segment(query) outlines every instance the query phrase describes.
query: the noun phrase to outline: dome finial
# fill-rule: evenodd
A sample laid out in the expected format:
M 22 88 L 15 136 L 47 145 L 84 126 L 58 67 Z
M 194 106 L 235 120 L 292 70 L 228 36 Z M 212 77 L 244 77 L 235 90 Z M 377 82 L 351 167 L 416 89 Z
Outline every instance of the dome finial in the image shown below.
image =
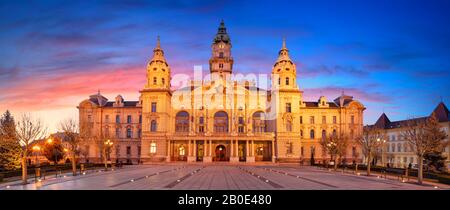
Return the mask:
M 286 46 L 286 39 L 287 38 L 283 37 L 282 45 L 282 49 L 287 49 Z
M 158 34 L 157 39 L 157 48 L 160 48 L 160 37 Z

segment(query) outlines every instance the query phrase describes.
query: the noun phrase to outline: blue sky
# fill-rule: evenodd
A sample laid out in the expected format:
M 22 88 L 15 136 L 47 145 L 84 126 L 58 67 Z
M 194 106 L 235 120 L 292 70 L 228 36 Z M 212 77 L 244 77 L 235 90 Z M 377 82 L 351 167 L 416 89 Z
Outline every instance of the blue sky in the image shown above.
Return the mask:
M 25 112 L 41 113 L 51 126 L 61 118 L 76 115 L 76 104 L 101 88 L 103 94 L 112 100 L 116 94 L 122 94 L 126 100 L 136 100 L 145 80 L 145 67 L 155 45 L 156 36 L 160 35 L 163 48 L 173 73 L 192 71 L 194 65 L 203 65 L 207 70 L 211 43 L 221 19 L 225 21 L 233 46 L 232 52 L 235 60 L 234 72 L 248 73 L 252 72 L 269 73 L 281 46 L 282 37 L 286 38 L 291 57 L 297 65 L 297 81 L 307 100 L 317 100 L 320 95 L 326 95 L 330 101 L 343 91 L 366 105 L 365 123 L 373 123 L 384 110 L 393 121 L 415 116 L 428 115 L 441 100 L 448 103 L 450 84 L 450 26 L 450 1 L 379 0 L 375 1 L 225 1 L 30 1 L 11 1 L 1 0 L 0 8 L 0 112 L 9 109 L 14 113 Z

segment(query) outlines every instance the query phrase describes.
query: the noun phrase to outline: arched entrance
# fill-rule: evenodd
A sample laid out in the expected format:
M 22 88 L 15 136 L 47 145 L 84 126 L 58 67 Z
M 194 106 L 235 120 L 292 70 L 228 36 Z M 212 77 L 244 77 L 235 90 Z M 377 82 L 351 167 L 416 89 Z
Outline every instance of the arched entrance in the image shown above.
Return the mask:
M 215 150 L 215 161 L 226 161 L 226 147 L 222 145 L 218 145 Z

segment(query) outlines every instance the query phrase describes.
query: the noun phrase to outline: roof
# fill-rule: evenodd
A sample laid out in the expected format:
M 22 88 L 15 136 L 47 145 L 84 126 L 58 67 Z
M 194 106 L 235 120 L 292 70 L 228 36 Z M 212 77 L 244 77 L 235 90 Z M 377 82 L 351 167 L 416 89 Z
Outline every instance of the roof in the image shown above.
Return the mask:
M 437 107 L 433 110 L 432 114 L 434 114 L 436 118 L 437 118 L 439 122 L 445 122 L 450 121 L 450 113 L 448 109 L 443 102 L 440 102 Z
M 222 20 L 218 29 L 218 31 L 213 41 L 213 43 L 217 43 L 222 42 L 227 43 L 227 44 L 231 42 L 230 38 L 226 31 L 226 28 L 224 24 L 224 21 Z
M 319 102 L 305 102 L 305 106 L 308 107 L 319 107 L 318 104 L 319 106 Z M 327 102 L 330 108 L 338 108 L 338 105 L 336 103 L 332 102 Z
M 370 125 L 369 127 L 373 127 L 374 126 L 378 128 L 389 129 L 399 128 L 408 123 L 409 122 L 419 122 L 427 120 L 430 116 L 434 114 L 440 123 L 441 122 L 446 122 L 450 121 L 450 117 L 448 108 L 447 108 L 443 102 L 442 102 L 438 104 L 438 105 L 429 116 L 423 117 L 414 118 L 410 119 L 397 121 L 393 121 L 391 122 L 385 113 L 382 114 L 374 125 Z
M 139 102 L 137 101 L 125 101 L 123 102 L 124 106 L 122 107 L 136 107 Z M 112 101 L 108 101 L 105 105 L 104 107 L 113 107 L 113 104 L 116 103 Z

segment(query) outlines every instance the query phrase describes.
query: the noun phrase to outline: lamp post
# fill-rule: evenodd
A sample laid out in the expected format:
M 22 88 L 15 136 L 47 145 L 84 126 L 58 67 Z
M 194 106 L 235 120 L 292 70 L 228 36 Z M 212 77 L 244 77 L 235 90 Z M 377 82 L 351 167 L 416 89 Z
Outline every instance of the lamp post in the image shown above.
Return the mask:
M 104 143 L 105 147 L 105 170 L 107 170 L 107 161 L 110 154 L 109 155 L 110 151 L 109 151 L 113 144 L 113 142 L 108 139 L 108 141 L 107 139 Z
M 35 156 L 35 163 L 36 167 L 39 167 L 40 164 L 39 163 L 38 156 L 37 158 L 38 154 L 38 153 L 40 150 L 41 149 L 40 146 L 36 145 L 32 147 L 33 152 L 34 150 Z
M 55 157 L 53 158 L 55 158 L 54 162 L 55 174 L 56 179 L 58 174 L 57 172 L 57 168 L 58 154 L 55 147 L 53 147 L 52 152 Z M 53 140 L 54 139 L 50 138 L 46 141 L 47 144 L 51 145 L 53 144 Z

